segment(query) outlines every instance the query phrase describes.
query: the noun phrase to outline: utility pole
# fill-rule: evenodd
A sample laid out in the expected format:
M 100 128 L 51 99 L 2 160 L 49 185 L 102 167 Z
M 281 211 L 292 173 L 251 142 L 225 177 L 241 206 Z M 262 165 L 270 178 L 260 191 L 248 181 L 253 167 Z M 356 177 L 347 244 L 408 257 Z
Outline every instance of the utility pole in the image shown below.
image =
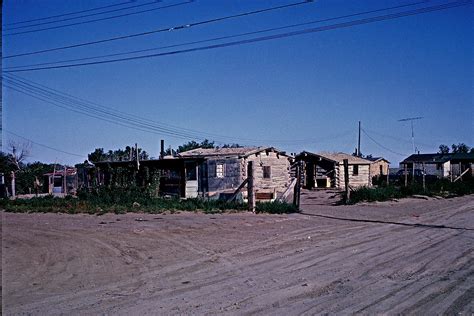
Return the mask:
M 360 145 L 361 137 L 361 121 L 359 121 L 358 127 L 359 125 L 358 132 L 358 143 L 357 156 L 360 157 L 361 157 Z
M 414 128 L 413 121 L 423 119 L 423 117 L 413 117 L 411 118 L 405 118 L 397 120 L 400 122 L 410 121 L 411 127 L 411 136 L 412 140 L 413 152 L 416 153 L 416 150 L 414 136 Z

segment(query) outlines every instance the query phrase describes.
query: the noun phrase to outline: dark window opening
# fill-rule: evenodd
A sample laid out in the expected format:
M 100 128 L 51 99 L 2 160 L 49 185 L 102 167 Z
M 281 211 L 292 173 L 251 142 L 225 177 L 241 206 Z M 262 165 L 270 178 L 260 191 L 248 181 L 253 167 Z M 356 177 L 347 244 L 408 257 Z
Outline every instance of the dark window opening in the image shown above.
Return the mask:
M 271 166 L 263 166 L 263 178 L 266 179 L 270 179 L 271 177 Z
M 354 176 L 359 174 L 359 166 L 357 165 L 353 165 L 353 174 Z

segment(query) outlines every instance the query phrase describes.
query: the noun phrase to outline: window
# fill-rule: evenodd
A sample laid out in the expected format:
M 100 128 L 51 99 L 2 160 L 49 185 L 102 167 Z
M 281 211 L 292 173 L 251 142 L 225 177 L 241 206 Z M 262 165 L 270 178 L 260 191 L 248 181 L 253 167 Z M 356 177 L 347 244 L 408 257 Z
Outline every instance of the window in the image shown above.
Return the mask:
M 263 166 L 263 178 L 266 179 L 270 179 L 271 177 L 271 166 Z
M 220 163 L 216 164 L 216 177 L 219 178 L 223 178 L 224 176 L 224 164 Z
M 359 174 L 359 166 L 357 165 L 353 165 L 353 175 L 355 176 Z
M 186 163 L 186 180 L 190 181 L 194 181 L 197 180 L 197 167 L 196 163 Z

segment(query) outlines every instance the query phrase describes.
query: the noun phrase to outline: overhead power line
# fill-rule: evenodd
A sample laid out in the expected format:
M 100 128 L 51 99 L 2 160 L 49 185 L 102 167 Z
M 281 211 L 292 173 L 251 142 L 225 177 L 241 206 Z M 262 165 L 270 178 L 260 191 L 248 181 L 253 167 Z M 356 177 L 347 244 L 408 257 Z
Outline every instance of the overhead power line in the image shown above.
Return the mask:
M 3 57 L 3 59 L 32 55 L 55 51 L 68 49 L 92 45 L 108 42 L 121 40 L 149 35 L 164 32 L 186 29 L 192 27 L 199 26 L 242 17 L 252 15 L 298 6 L 312 2 L 307 0 L 299 2 L 277 6 L 231 15 L 216 18 L 207 20 L 180 25 L 172 27 L 167 27 L 145 32 L 138 33 L 98 40 L 89 42 L 85 42 L 66 46 L 59 47 L 36 51 L 6 56 Z
M 254 38 L 250 39 L 193 48 L 146 55 L 124 58 L 100 61 L 53 66 L 30 68 L 14 70 L 4 70 L 4 73 L 9 73 L 29 71 L 34 71 L 52 69 L 67 68 L 110 63 L 160 57 L 200 51 L 241 45 L 284 38 L 312 33 L 344 28 L 387 20 L 427 13 L 437 11 L 444 10 L 471 4 L 472 0 L 467 0 L 465 1 L 458 1 L 445 4 L 427 7 L 390 14 L 356 20 L 307 29 L 285 33 Z
M 35 145 L 41 146 L 42 147 L 47 148 L 51 150 L 59 152 L 73 156 L 81 157 L 82 158 L 86 157 L 86 155 L 82 155 L 62 150 L 43 144 L 36 142 L 30 139 L 13 132 L 3 129 L 6 132 L 10 134 L 23 139 Z
M 353 17 L 363 15 L 384 11 L 399 9 L 404 7 L 413 6 L 425 3 L 430 0 L 424 0 L 406 4 L 366 11 L 345 15 L 306 22 L 278 27 L 271 28 L 255 31 L 236 34 L 189 42 L 152 48 L 139 50 L 95 56 L 71 59 L 53 62 L 48 62 L 17 66 L 7 67 L 2 68 L 5 70 L 33 67 L 66 63 L 95 59 L 128 55 L 166 49 L 203 43 L 240 37 L 270 32 L 285 29 L 303 26 Z
M 142 131 L 184 139 L 202 140 L 206 138 L 224 142 L 234 142 L 271 143 L 269 142 L 282 144 L 287 143 L 309 142 L 314 143 L 320 141 L 315 139 L 295 139 L 291 140 L 259 139 L 240 138 L 208 133 L 180 127 L 160 122 L 150 120 L 139 116 L 119 111 L 109 107 L 102 106 L 92 102 L 76 97 L 70 95 L 34 82 L 12 75 L 7 75 L 3 77 L 5 87 L 61 108 L 101 120 Z M 332 135 L 335 138 L 346 135 Z
M 373 142 L 380 147 L 394 154 L 401 156 L 409 156 L 405 154 L 404 154 L 394 151 L 391 149 L 383 145 L 377 141 L 372 137 L 363 129 L 361 129 L 366 136 Z
M 74 15 L 76 14 L 94 11 L 108 8 L 118 6 L 124 5 L 132 2 L 134 0 L 129 0 L 129 1 L 98 7 L 88 9 L 79 11 L 70 12 L 52 16 L 38 18 L 10 23 L 4 24 L 4 26 L 14 25 L 33 22 L 38 21 L 52 19 L 61 17 L 66 16 Z
M 158 7 L 139 11 L 126 13 L 117 15 L 90 20 L 72 23 L 32 30 L 22 31 L 10 33 L 4 33 L 3 36 L 9 36 L 40 32 L 43 31 L 63 28 L 73 26 L 86 24 L 101 21 L 124 17 L 139 14 L 165 9 L 188 4 L 194 1 L 192 0 L 187 0 L 187 1 Z M 74 18 L 65 19 L 57 21 L 48 22 L 37 24 L 35 25 L 58 23 L 56 22 L 75 19 L 81 18 L 83 17 L 72 17 Z M 8 31 L 21 28 L 28 28 L 34 25 L 30 25 L 28 26 L 24 26 L 3 30 Z M 134 5 L 133 7 L 123 8 L 115 10 L 109 11 L 108 12 L 123 10 L 135 7 L 139 7 Z M 153 2 L 140 5 L 138 6 L 148 5 L 153 4 L 158 4 L 154 0 Z M 101 15 L 104 13 L 102 12 L 89 15 L 90 16 L 97 15 Z

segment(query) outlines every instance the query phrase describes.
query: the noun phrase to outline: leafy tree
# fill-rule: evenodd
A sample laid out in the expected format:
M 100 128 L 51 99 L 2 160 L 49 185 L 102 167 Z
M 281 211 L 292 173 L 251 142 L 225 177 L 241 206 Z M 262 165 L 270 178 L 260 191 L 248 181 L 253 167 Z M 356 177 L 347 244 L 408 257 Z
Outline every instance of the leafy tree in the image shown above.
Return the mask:
M 134 148 L 126 145 L 125 149 L 109 150 L 106 153 L 103 148 L 96 148 L 94 152 L 88 154 L 88 159 L 90 162 L 109 161 L 121 161 L 136 160 L 136 153 Z M 139 160 L 148 160 L 149 156 L 147 152 L 141 148 L 138 148 L 138 156 Z
M 205 139 L 205 140 L 200 143 L 199 143 L 195 141 L 190 141 L 182 145 L 178 146 L 177 153 L 188 151 L 193 149 L 202 148 L 216 148 L 216 147 L 213 140 L 212 142 L 207 139 Z
M 452 144 L 452 152 L 455 153 L 468 153 L 470 151 L 470 147 L 463 143 L 459 143 L 456 145 L 457 144 Z
M 224 148 L 239 148 L 244 147 L 236 143 L 231 143 L 233 144 L 225 144 L 221 147 Z
M 450 151 L 449 147 L 446 145 L 442 144 L 439 146 L 439 150 L 438 153 L 441 154 L 448 154 Z
M 102 148 L 96 148 L 95 151 L 89 154 L 88 155 L 88 159 L 89 161 L 94 163 L 95 162 L 103 161 L 107 160 L 107 154 L 104 153 L 104 149 Z

